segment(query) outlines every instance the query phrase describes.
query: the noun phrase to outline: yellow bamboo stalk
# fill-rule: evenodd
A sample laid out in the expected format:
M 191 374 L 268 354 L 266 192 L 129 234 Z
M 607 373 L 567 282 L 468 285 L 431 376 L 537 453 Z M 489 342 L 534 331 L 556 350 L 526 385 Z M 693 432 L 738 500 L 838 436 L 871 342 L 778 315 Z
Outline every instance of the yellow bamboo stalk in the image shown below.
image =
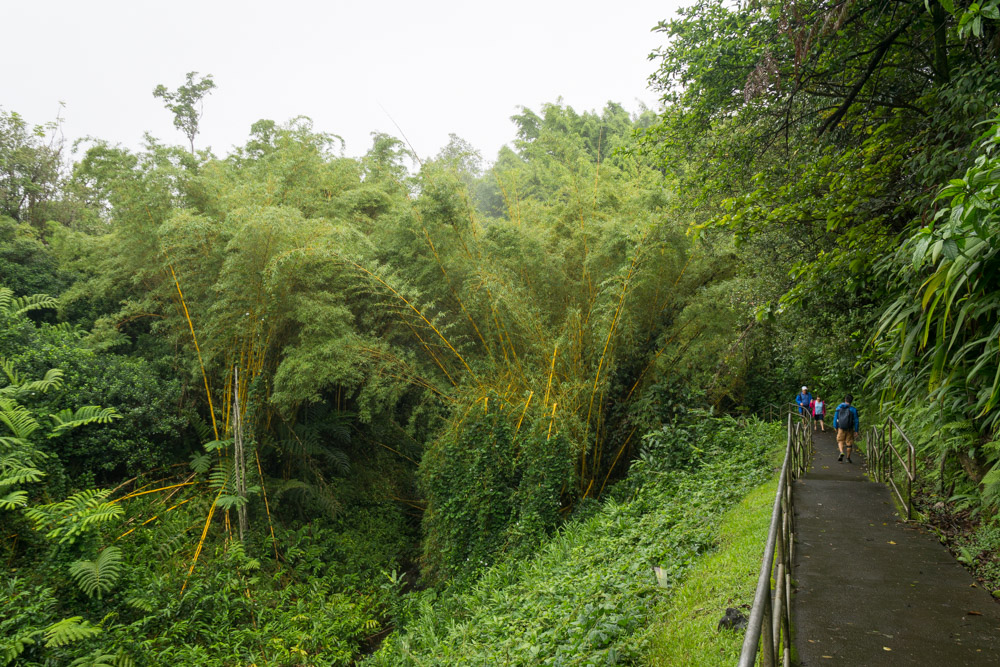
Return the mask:
M 182 501 L 181 501 L 167 509 L 161 514 L 155 515 L 138 526 L 132 528 L 113 540 L 116 542 L 130 534 L 139 528 L 146 525 L 166 513 L 192 500 L 194 498 L 188 498 Z
M 133 492 L 115 500 L 108 502 L 112 505 L 122 501 L 128 499 L 148 494 L 175 488 L 197 484 L 201 482 L 185 482 L 164 487 L 142 491 Z
M 225 489 L 225 483 L 220 488 L 210 507 L 193 559 L 186 576 L 181 591 L 181 595 L 185 590 L 188 582 L 193 572 L 198 560 L 207 536 L 208 529 L 214 516 L 214 512 L 218 501 Z
M 456 382 L 440 360 L 427 343 L 423 339 L 413 326 L 408 322 L 404 322 L 405 326 L 407 326 L 442 371 L 453 386 L 457 386 Z
M 551 436 L 552 429 L 556 412 L 557 403 L 553 403 L 552 413 L 550 419 L 550 424 L 546 440 L 548 442 Z
M 349 259 L 342 258 L 346 263 L 350 264 L 375 280 L 403 302 L 408 307 L 430 328 L 464 365 L 469 374 L 477 384 L 481 384 L 476 375 L 463 357 L 440 331 L 421 311 L 412 304 L 401 294 L 375 273 L 356 263 Z
M 558 349 L 558 343 L 556 343 L 554 347 L 551 364 L 550 368 L 545 395 L 543 401 L 543 406 L 547 405 L 551 386 L 554 373 L 554 367 L 557 353 Z
M 190 330 L 196 351 L 204 382 L 206 394 L 208 400 L 215 438 L 219 440 L 219 434 L 216 422 L 210 389 L 198 341 L 182 290 L 172 264 L 167 263 L 175 284 Z
M 530 390 L 528 399 L 525 403 L 524 408 L 520 417 L 515 431 L 515 436 L 518 433 L 527 410 L 530 403 L 534 392 Z
M 627 446 L 632 436 L 635 432 L 637 427 L 633 427 L 622 446 L 619 450 L 614 460 L 612 465 L 607 473 L 598 494 L 598 498 L 602 495 L 606 484 L 620 457 L 624 450 Z
M 466 317 L 468 319 L 491 359 L 493 359 L 493 351 L 486 342 L 475 322 L 467 310 L 463 302 L 457 293 L 453 286 L 442 261 L 430 236 L 428 231 L 421 221 L 421 225 L 427 241 L 450 290 Z
M 280 564 L 276 539 L 274 532 L 272 518 L 269 509 L 269 504 L 261 466 L 256 446 L 255 445 L 254 451 L 257 467 L 261 482 L 261 488 L 270 532 L 275 555 L 275 562 Z
M 621 315 L 622 309 L 628 290 L 629 285 L 634 274 L 637 263 L 639 259 L 641 247 L 649 230 L 646 230 L 641 238 L 632 261 L 629 271 L 623 283 L 618 305 L 613 318 L 599 362 L 591 395 L 587 418 L 585 425 L 585 432 L 589 427 L 593 405 L 594 397 L 597 391 L 600 376 L 610 343 Z
M 369 441 L 375 444 L 395 453 L 401 457 L 415 464 L 415 465 L 419 465 L 419 462 L 397 450 L 389 446 L 377 441 L 369 439 Z
M 601 147 L 603 135 L 603 125 L 599 132 L 597 164 L 596 167 L 594 183 L 594 195 L 592 207 L 592 211 L 596 211 L 599 178 L 601 163 Z

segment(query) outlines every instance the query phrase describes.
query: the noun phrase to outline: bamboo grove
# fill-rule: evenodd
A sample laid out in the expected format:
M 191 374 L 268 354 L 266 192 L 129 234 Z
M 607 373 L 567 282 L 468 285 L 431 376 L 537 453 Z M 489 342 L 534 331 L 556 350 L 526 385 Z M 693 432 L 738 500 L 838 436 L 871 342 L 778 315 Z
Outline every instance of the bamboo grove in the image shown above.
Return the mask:
M 436 158 L 420 162 L 395 138 L 374 134 L 371 150 L 359 160 L 340 155 L 335 137 L 315 131 L 308 119 L 255 123 L 247 144 L 222 159 L 153 142 L 137 153 L 96 141 L 76 164 L 60 195 L 76 217 L 36 249 L 29 240 L 49 234 L 27 209 L 8 228 L 41 256 L 59 254 L 58 325 L 21 323 L 21 346 L 7 344 L 11 363 L 38 373 L 86 359 L 142 359 L 123 376 L 130 392 L 163 380 L 160 400 L 173 401 L 171 426 L 160 419 L 145 441 L 128 438 L 119 457 L 91 443 L 67 445 L 80 456 L 61 456 L 68 491 L 87 478 L 100 489 L 72 517 L 103 516 L 87 524 L 89 537 L 68 553 L 86 596 L 110 596 L 123 559 L 152 537 L 171 566 L 157 594 L 189 601 L 234 548 L 278 570 L 297 559 L 288 530 L 384 517 L 389 545 L 360 566 L 370 587 L 379 567 L 416 565 L 423 583 L 468 580 L 498 559 L 526 553 L 553 532 L 580 502 L 599 498 L 626 473 L 644 434 L 676 411 L 693 392 L 711 400 L 734 401 L 729 383 L 741 364 L 733 323 L 742 317 L 737 299 L 718 299 L 732 275 L 732 244 L 719 235 L 690 235 L 690 218 L 677 208 L 664 173 L 635 151 L 635 129 L 652 121 L 610 104 L 598 115 L 554 104 L 515 116 L 519 137 L 487 170 L 474 150 L 456 136 Z M 134 437 L 150 402 L 128 397 L 120 420 Z M 42 547 L 23 542 L 6 545 L 10 560 L 24 558 Z M 381 623 L 361 617 L 353 642 Z M 106 392 L 90 391 L 89 400 L 121 403 Z M 51 338 L 61 352 L 39 356 L 30 349 L 47 347 Z

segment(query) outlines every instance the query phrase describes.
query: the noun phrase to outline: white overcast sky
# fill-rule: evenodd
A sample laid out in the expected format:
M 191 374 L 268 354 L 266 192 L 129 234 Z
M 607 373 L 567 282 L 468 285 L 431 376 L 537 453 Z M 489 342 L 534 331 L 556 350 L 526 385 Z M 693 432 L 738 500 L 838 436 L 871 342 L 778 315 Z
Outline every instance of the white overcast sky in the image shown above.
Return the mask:
M 287 0 L 283 2 L 192 0 L 157 2 L 138 0 L 5 0 L 1 3 L 5 68 L 0 77 L 0 108 L 21 113 L 32 124 L 55 119 L 62 101 L 63 133 L 69 140 L 88 135 L 137 148 L 145 131 L 169 143 L 186 144 L 171 115 L 150 92 L 159 83 L 175 90 L 189 70 L 212 74 L 218 87 L 206 100 L 197 146 L 223 155 L 246 140 L 251 124 L 262 117 L 284 122 L 300 114 L 313 118 L 315 129 L 343 136 L 348 156 L 362 155 L 369 147 L 372 130 L 400 136 L 390 114 L 422 158 L 435 155 L 453 132 L 473 144 L 489 162 L 515 134 L 509 118 L 521 105 L 535 109 L 560 97 L 578 111 L 601 109 L 610 99 L 635 112 L 641 103 L 656 109 L 658 96 L 646 86 L 655 65 L 647 55 L 662 43 L 663 36 L 650 30 L 661 20 L 672 16 L 680 0 L 565 1 L 513 0 L 486 2 L 441 0 L 399 1 Z

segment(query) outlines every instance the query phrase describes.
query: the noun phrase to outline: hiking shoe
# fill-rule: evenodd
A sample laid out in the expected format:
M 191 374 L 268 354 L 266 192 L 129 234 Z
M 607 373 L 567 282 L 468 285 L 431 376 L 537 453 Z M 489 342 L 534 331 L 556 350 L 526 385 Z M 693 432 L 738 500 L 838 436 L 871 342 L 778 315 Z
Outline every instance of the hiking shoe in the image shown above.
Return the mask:
M 843 462 L 844 456 L 844 455 L 845 454 L 841 453 L 838 458 L 838 462 Z
M 847 460 L 848 463 L 852 463 L 852 461 L 850 457 L 848 457 Z

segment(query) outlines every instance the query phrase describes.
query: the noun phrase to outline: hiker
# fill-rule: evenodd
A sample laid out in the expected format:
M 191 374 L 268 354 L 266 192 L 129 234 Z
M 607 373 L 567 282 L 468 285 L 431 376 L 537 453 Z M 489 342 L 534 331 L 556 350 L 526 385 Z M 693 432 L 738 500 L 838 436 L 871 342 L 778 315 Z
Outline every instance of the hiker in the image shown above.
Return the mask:
M 825 403 L 821 398 L 819 394 L 817 394 L 814 400 L 810 404 L 810 411 L 813 417 L 815 423 L 819 425 L 821 430 L 825 433 Z
M 799 414 L 806 414 L 808 410 L 809 406 L 813 399 L 806 386 L 802 386 L 800 393 L 796 395 L 796 403 L 799 405 Z
M 851 454 L 855 438 L 859 433 L 860 428 L 858 411 L 852 404 L 853 398 L 851 394 L 847 394 L 843 403 L 838 405 L 835 412 L 833 425 L 837 432 L 837 441 L 840 454 L 837 462 L 843 462 L 845 448 L 848 463 L 852 463 Z

